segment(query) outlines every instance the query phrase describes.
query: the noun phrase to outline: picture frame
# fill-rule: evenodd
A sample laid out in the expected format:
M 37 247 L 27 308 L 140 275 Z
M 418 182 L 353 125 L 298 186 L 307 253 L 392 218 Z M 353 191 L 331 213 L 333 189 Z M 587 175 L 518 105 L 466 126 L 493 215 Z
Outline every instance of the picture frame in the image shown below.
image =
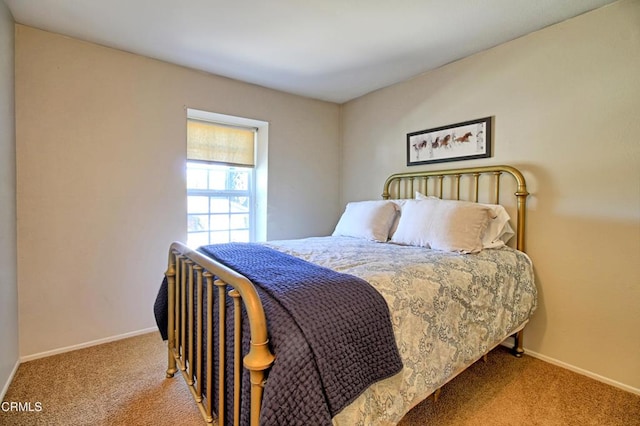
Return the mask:
M 484 158 L 491 157 L 492 133 L 492 116 L 429 129 L 408 133 L 406 141 L 407 166 Z

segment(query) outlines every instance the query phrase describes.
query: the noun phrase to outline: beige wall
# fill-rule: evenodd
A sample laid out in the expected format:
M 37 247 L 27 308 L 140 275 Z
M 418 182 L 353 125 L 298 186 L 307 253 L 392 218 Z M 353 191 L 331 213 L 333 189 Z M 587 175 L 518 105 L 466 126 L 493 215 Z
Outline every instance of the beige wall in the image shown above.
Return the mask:
M 267 238 L 273 239 L 325 234 L 332 230 L 339 211 L 339 105 L 290 95 L 196 71 L 19 25 L 16 32 L 16 85 L 18 260 L 20 355 L 27 356 L 155 326 L 151 308 L 166 265 L 166 252 L 171 241 L 186 237 L 186 203 L 184 174 L 186 121 L 186 107 L 261 120 L 269 122 L 269 162 Z
M 379 196 L 386 175 L 405 169 L 405 134 L 414 131 L 487 116 L 495 116 L 494 156 L 489 159 L 451 163 L 443 166 L 464 166 L 508 163 L 523 169 L 530 186 L 530 213 L 528 227 L 528 252 L 534 261 L 541 304 L 525 334 L 525 347 L 541 355 L 640 390 L 640 142 L 640 0 L 625 0 L 548 28 L 345 104 L 343 108 L 343 201 Z M 437 169 L 421 165 L 410 169 Z
M 18 308 L 16 274 L 16 232 L 15 147 L 14 80 L 14 25 L 13 18 L 4 1 L 0 1 L 0 343 L 0 401 L 3 395 L 3 390 L 18 361 Z
M 183 167 L 185 106 L 270 122 L 268 239 L 328 234 L 347 200 L 378 198 L 386 175 L 405 169 L 405 133 L 489 115 L 495 117 L 494 155 L 491 159 L 452 163 L 461 166 L 507 163 L 521 167 L 529 181 L 530 201 L 528 250 L 535 263 L 541 304 L 527 332 L 525 343 L 529 351 L 636 389 L 640 388 L 640 248 L 640 147 L 634 135 L 640 134 L 640 77 L 640 1 L 626 0 L 554 26 L 356 100 L 340 107 L 237 82 L 18 25 L 16 43 L 18 266 L 20 353 L 25 356 L 152 327 L 151 307 L 164 266 L 169 241 L 184 238 L 185 203 L 171 201 L 184 197 Z M 1 182 L 2 207 L 12 206 L 12 84 L 3 69 L 0 94 L 0 128 L 0 171 L 10 176 Z M 16 314 L 15 271 L 11 266 L 15 243 L 2 241 L 2 281 L 0 285 L 3 343 L 17 340 L 17 328 L 10 326 Z M 1 6 L 2 67 L 11 56 L 12 19 Z M 15 346 L 0 344 L 0 381 L 15 358 Z M 2 210 L 0 224 L 14 230 L 15 214 Z

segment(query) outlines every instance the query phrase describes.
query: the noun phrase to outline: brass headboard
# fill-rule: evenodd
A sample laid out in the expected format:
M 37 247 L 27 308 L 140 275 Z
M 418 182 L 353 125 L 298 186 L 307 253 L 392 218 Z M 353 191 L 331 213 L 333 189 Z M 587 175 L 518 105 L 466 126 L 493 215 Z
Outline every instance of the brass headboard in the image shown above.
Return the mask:
M 493 166 L 430 171 L 409 172 L 393 174 L 385 182 L 382 195 L 384 199 L 414 198 L 416 191 L 421 192 L 425 195 L 431 195 L 441 198 L 498 204 L 500 204 L 501 182 L 501 174 L 507 174 L 515 178 L 516 216 L 515 230 L 516 236 L 516 249 L 525 252 L 526 199 L 528 195 L 525 179 L 521 172 L 512 166 L 499 165 Z

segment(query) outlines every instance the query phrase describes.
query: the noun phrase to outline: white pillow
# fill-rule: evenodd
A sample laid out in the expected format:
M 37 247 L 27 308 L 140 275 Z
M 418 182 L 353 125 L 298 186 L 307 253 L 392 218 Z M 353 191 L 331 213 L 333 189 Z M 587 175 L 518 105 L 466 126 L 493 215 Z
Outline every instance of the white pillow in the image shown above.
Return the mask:
M 430 247 L 430 231 L 437 214 L 437 206 L 440 200 L 430 200 L 406 200 L 403 204 L 397 228 L 391 237 L 391 242 L 406 245 Z
M 397 228 L 399 221 L 403 205 L 405 204 L 408 199 L 392 199 L 394 200 L 390 200 L 395 204 L 396 204 L 397 211 L 393 222 L 390 228 L 389 234 L 389 238 L 391 238 L 394 234 Z
M 383 242 L 388 241 L 390 229 L 396 217 L 398 206 L 390 200 L 376 200 L 374 201 L 368 201 L 352 202 L 348 203 L 332 235 L 335 236 L 347 236 Z
M 394 243 L 427 247 L 434 249 L 464 253 L 474 253 L 483 250 L 482 239 L 490 218 L 491 209 L 485 205 L 461 201 L 442 200 L 435 198 L 420 200 L 408 200 L 403 206 L 398 227 L 391 240 Z
M 515 234 L 509 222 L 511 217 L 503 206 L 498 204 L 481 204 L 489 207 L 491 210 L 491 217 L 486 230 L 482 238 L 483 248 L 498 248 L 506 245 L 506 244 Z M 435 199 L 441 200 L 438 197 L 428 196 L 416 191 L 415 196 L 416 200 Z
M 430 196 L 425 195 L 420 192 L 416 191 L 415 194 L 415 198 L 416 200 L 420 200 L 435 199 L 440 200 L 440 197 Z
M 484 248 L 496 248 L 503 247 L 515 234 L 509 222 L 510 220 L 510 216 L 503 206 L 494 204 L 484 204 L 492 209 L 492 217 L 484 234 L 482 239 Z

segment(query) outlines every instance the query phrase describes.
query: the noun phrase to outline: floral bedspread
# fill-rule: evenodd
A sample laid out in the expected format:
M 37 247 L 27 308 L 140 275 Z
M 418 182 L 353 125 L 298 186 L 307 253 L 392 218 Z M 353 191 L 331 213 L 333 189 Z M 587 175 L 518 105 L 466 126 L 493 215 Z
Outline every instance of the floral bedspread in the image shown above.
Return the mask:
M 464 255 L 415 247 L 373 242 L 347 237 L 314 237 L 305 239 L 268 242 L 268 246 L 331 269 L 363 278 L 379 291 L 389 306 L 396 340 L 404 366 L 401 372 L 370 387 L 333 419 L 334 425 L 392 425 L 398 423 L 409 410 L 523 325 L 535 311 L 537 295 L 531 261 L 525 254 L 509 248 L 483 250 L 481 253 Z

